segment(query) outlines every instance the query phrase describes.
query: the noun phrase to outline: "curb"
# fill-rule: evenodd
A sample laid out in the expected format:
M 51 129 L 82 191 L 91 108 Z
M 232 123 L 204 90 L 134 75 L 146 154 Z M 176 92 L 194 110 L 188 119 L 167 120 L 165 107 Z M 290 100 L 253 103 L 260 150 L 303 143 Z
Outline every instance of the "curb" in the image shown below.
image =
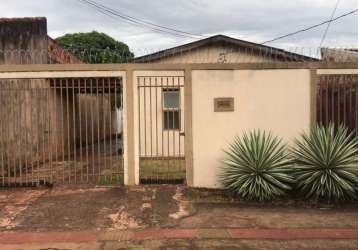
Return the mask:
M 358 239 L 358 228 L 347 229 L 343 228 L 324 228 L 320 229 L 306 228 L 266 229 L 244 228 L 202 228 L 198 229 L 190 228 L 146 228 L 148 229 L 136 230 L 98 231 L 55 232 L 0 232 L 0 244 L 14 244 L 37 243 L 50 243 L 71 242 L 75 243 L 105 241 L 119 241 L 142 240 L 188 239 L 239 239 L 258 240 L 262 239 L 281 240 L 314 239 Z

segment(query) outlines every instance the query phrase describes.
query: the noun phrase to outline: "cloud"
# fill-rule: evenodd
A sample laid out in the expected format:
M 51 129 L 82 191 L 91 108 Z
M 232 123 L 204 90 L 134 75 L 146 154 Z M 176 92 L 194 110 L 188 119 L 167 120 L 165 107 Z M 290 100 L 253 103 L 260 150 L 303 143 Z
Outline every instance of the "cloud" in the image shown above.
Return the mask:
M 320 22 L 329 18 L 335 4 L 336 0 L 297 0 L 293 1 L 281 0 L 228 0 L 224 1 L 206 0 L 111 0 L 96 0 L 96 1 L 126 14 L 158 24 L 190 32 L 208 35 L 223 34 L 255 42 L 261 42 L 299 29 Z M 188 42 L 193 39 L 181 38 L 154 32 L 149 29 L 131 25 L 121 20 L 109 17 L 93 9 L 77 0 L 34 0 L 30 1 L 14 0 L 1 0 L 0 16 L 47 16 L 49 35 L 56 37 L 69 32 L 83 32 L 95 30 L 107 33 L 117 39 L 126 42 L 138 54 L 142 54 L 146 51 L 152 52 L 156 50 L 163 49 Z M 335 47 L 355 47 L 358 41 L 358 37 L 353 28 L 358 20 L 358 13 L 332 24 L 324 45 Z M 270 45 L 281 47 L 305 47 L 314 48 L 319 45 L 325 26 L 290 38 L 281 40 Z M 344 13 L 356 8 L 356 0 L 346 0 L 341 2 L 336 15 Z

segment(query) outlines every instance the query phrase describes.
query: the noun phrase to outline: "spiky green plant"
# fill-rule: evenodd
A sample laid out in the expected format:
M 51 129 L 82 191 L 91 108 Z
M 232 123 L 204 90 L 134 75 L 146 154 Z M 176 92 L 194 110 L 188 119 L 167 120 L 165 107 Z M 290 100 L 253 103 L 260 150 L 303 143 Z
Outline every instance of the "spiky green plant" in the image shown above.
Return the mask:
M 349 133 L 347 128 L 340 126 L 337 129 L 333 124 L 326 127 L 319 125 L 311 129 L 309 133 L 303 133 L 300 139 L 295 140 L 295 146 L 292 151 L 295 163 L 294 172 L 297 183 L 297 188 L 306 198 L 325 199 L 329 201 L 337 201 L 357 199 L 358 183 L 358 142 L 357 138 L 353 133 Z
M 281 140 L 269 133 L 263 132 L 257 130 L 246 134 L 245 132 L 242 137 L 236 137 L 226 152 L 227 157 L 224 159 L 222 171 L 220 174 L 219 179 L 225 189 L 234 194 L 246 199 L 263 201 L 266 200 L 271 200 L 280 196 L 284 196 L 291 189 L 291 185 L 294 181 L 290 174 L 291 168 L 291 162 L 286 149 L 286 145 L 282 144 Z

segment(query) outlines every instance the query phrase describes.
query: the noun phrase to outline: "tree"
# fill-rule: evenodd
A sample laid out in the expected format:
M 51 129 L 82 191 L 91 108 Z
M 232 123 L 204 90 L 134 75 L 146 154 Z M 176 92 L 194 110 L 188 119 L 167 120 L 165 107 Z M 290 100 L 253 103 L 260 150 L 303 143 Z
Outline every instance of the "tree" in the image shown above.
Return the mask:
M 134 57 L 134 55 L 126 44 L 122 42 L 118 41 L 107 35 L 96 31 L 85 33 L 78 33 L 66 34 L 63 36 L 56 38 L 56 42 L 79 57 L 83 62 L 90 63 L 122 63 L 127 62 Z

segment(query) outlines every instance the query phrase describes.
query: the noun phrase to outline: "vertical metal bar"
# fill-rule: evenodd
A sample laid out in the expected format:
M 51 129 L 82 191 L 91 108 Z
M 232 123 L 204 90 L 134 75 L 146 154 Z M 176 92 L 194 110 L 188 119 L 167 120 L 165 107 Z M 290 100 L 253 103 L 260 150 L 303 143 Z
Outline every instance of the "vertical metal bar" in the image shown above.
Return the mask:
M 139 134 L 138 132 L 139 136 L 139 172 L 140 178 L 142 175 L 142 159 L 141 161 L 142 153 L 142 139 L 141 122 L 141 88 L 140 77 L 137 77 L 137 81 L 138 87 L 137 86 L 138 92 L 138 112 L 139 122 L 138 120 Z
M 91 132 L 92 150 L 92 181 L 95 181 L 95 148 L 94 123 L 94 105 L 91 105 Z M 94 96 L 93 91 L 94 86 L 92 77 L 91 79 L 90 82 L 91 100 L 89 101 L 93 102 L 93 100 L 92 100 Z
M 48 166 L 46 156 L 46 149 L 45 147 L 46 145 L 45 140 L 46 142 L 45 134 L 47 121 L 46 123 L 46 115 L 45 106 L 47 105 L 44 105 L 46 100 L 45 97 L 46 90 L 45 88 L 41 88 L 40 91 L 40 98 L 41 98 L 39 102 L 40 104 L 39 108 L 42 125 L 41 123 L 40 127 L 42 126 L 41 130 L 42 144 L 41 142 L 42 148 L 42 165 L 44 176 L 42 176 L 43 180 L 46 181 L 47 179 L 47 177 L 45 173 L 48 173 Z M 45 168 L 46 166 L 46 170 L 45 172 Z
M 26 150 L 25 153 L 22 149 L 21 151 L 19 150 L 23 145 L 23 141 L 22 116 L 22 109 L 23 103 L 22 103 L 24 100 L 21 94 L 22 94 L 23 88 L 24 87 L 21 83 L 21 86 L 18 86 L 19 89 L 17 90 L 18 106 L 18 123 L 17 128 L 16 128 L 19 134 L 17 141 L 18 141 L 17 150 L 20 152 L 19 157 L 18 168 L 19 166 L 19 178 L 20 186 L 24 185 L 23 184 L 23 175 L 22 171 L 24 154 L 26 155 Z
M 162 171 L 163 171 L 165 163 L 166 163 L 165 160 L 164 141 L 164 136 L 165 120 L 166 112 L 165 114 L 164 103 L 164 86 L 163 77 L 160 78 L 161 86 L 160 91 L 162 92 L 160 93 L 161 99 L 161 106 L 160 110 L 161 116 L 161 133 L 162 131 L 161 136 L 162 136 L 161 141 L 161 151 L 162 151 L 160 163 L 160 167 Z M 163 173 L 161 173 L 160 176 L 161 178 L 163 175 Z
M 4 156 L 6 148 L 5 140 L 4 125 L 4 119 L 1 119 L 0 122 L 0 145 L 1 163 L 1 170 L 2 186 L 5 186 L 5 156 Z M 0 111 L 1 111 L 0 115 L 5 118 L 5 110 L 4 110 L 6 106 L 3 102 L 4 98 L 3 99 L 4 93 L 3 87 L 4 86 L 0 85 L 0 104 L 1 106 Z
M 328 125 L 329 123 L 329 83 L 327 80 L 326 85 L 326 94 L 325 92 L 326 96 L 326 106 L 325 104 L 326 108 L 325 110 L 326 114 L 326 118 L 325 116 L 326 119 L 325 124 Z
M 28 113 L 27 110 L 28 106 L 27 101 L 28 103 L 27 94 L 28 89 L 27 86 L 24 90 L 24 94 L 23 99 L 25 103 L 24 104 L 24 124 L 23 129 L 24 127 L 25 139 L 24 137 L 25 143 L 24 141 L 25 147 L 25 180 L 26 186 L 28 183 L 29 165 L 28 160 L 28 156 L 29 154 L 28 149 L 29 151 L 28 144 L 28 132 L 27 113 Z
M 348 125 L 351 130 L 353 128 L 352 123 L 352 106 L 353 100 L 352 96 L 353 92 L 352 94 L 352 89 L 353 85 L 351 81 L 350 82 L 351 78 L 349 81 L 349 123 Z M 345 79 L 347 79 L 346 76 Z
M 113 183 L 113 175 L 112 156 L 112 146 L 113 148 L 112 140 L 113 128 L 112 115 L 112 111 L 113 109 L 115 113 L 116 111 L 116 104 L 115 102 L 113 106 L 112 100 L 112 96 L 111 85 L 112 81 L 116 82 L 116 79 L 107 78 L 108 91 L 107 93 L 109 105 L 109 161 L 110 177 L 110 183 Z
M 40 157 L 41 159 L 40 152 L 40 96 L 39 98 L 40 93 L 39 89 L 34 89 L 34 90 L 36 94 L 36 101 L 37 105 L 36 110 L 36 117 L 37 129 L 36 133 L 37 149 L 37 182 L 39 185 L 40 179 Z
M 156 76 L 155 78 L 155 107 L 156 119 L 155 117 L 156 121 L 156 130 L 155 134 L 156 138 L 156 155 L 158 158 L 159 153 L 158 146 L 159 135 L 158 134 L 158 80 Z
M 335 84 L 336 86 L 335 79 L 336 81 L 335 77 L 332 77 L 331 80 L 331 121 L 333 124 L 337 124 L 335 122 Z
M 344 100 L 343 101 L 343 120 L 344 120 L 343 124 L 346 125 L 347 123 L 346 113 L 347 109 L 347 95 L 346 82 L 342 81 L 343 95 Z
M 100 176 L 101 178 L 101 166 L 100 151 L 101 147 L 100 146 L 101 141 L 100 138 L 100 114 L 99 105 L 100 107 L 99 98 L 99 80 L 100 79 L 96 78 L 96 94 L 97 118 L 97 145 L 98 151 L 97 149 L 98 156 L 97 154 L 98 164 L 98 172 L 97 181 L 98 183 Z
M 63 97 L 64 99 L 63 92 L 63 84 L 65 80 L 61 80 L 56 80 L 56 83 L 59 82 L 60 94 L 60 101 L 61 111 L 60 115 L 61 127 L 61 132 L 62 146 L 61 144 L 62 152 L 62 183 L 66 182 L 65 181 L 65 130 L 64 126 L 65 128 L 64 122 L 65 124 L 64 108 Z
M 105 85 L 105 78 L 102 78 L 102 102 L 103 120 L 103 159 L 104 169 L 107 170 L 106 157 L 107 157 L 106 146 L 106 125 L 107 119 L 106 110 Z M 105 174 L 104 178 L 107 184 L 107 174 Z
M 341 117 L 341 85 L 339 79 L 338 77 L 336 82 L 337 84 L 337 112 L 338 112 L 337 116 L 338 124 L 336 125 L 340 125 L 342 124 Z
M 157 77 L 155 77 L 154 80 L 155 87 L 154 85 L 155 92 L 155 132 L 156 144 L 155 151 L 156 161 L 158 162 L 159 168 L 160 170 L 160 161 L 158 157 L 159 153 L 158 148 L 158 141 L 159 137 L 158 130 L 158 84 Z M 156 178 L 158 181 L 159 177 L 159 169 L 157 172 Z
M 358 88 L 357 79 L 358 78 L 354 77 L 355 93 L 354 91 L 355 95 L 355 108 L 354 106 L 355 112 L 355 130 L 354 130 L 357 136 L 358 132 Z M 353 76 L 352 77 L 353 79 Z
M 68 151 L 67 149 L 69 167 L 68 172 L 68 182 L 71 183 L 71 163 L 71 145 L 70 130 L 71 130 L 70 126 L 70 122 L 69 103 L 69 79 L 66 79 L 66 113 L 67 131 L 67 143 Z
M 166 174 L 168 180 L 169 178 L 170 160 L 170 129 L 170 109 L 168 109 L 167 113 L 166 111 L 167 117 L 167 149 L 167 172 Z M 169 90 L 169 77 L 166 77 L 166 88 L 168 92 Z
M 76 103 L 75 84 L 75 79 L 73 78 L 71 79 L 72 89 L 72 106 L 73 114 L 72 112 L 73 126 L 73 157 L 74 175 L 74 183 L 77 183 L 77 167 L 78 161 L 77 163 L 76 148 L 77 144 L 76 131 Z
M 123 81 L 121 81 L 119 82 L 118 91 L 120 91 L 120 107 L 122 108 L 121 112 L 121 116 L 122 116 L 120 120 L 121 122 L 121 126 L 122 130 L 121 135 L 122 145 L 122 149 L 120 155 L 121 158 L 122 174 L 124 178 L 124 167 L 123 169 L 124 163 L 124 157 L 123 159 L 124 150 L 126 150 L 126 148 L 124 148 L 125 143 L 124 145 L 123 128 L 123 116 L 124 104 L 125 104 L 123 100 L 124 90 L 123 85 Z
M 150 161 L 152 165 L 153 159 L 153 130 L 152 132 L 153 126 L 152 109 L 152 77 L 150 76 L 148 77 L 149 97 L 149 120 L 150 138 Z M 153 171 L 156 172 L 158 171 L 158 167 L 157 169 Z M 156 173 L 153 173 L 153 179 L 154 177 Z
M 86 157 L 86 181 L 88 184 L 89 180 L 89 146 L 88 139 L 89 141 L 88 134 L 88 108 L 89 104 L 88 102 L 85 102 L 85 139 Z M 88 98 L 87 93 L 87 79 L 84 79 L 84 85 L 85 97 L 85 101 L 87 101 Z M 79 100 L 80 102 L 80 99 Z
M 6 144 L 7 161 L 7 165 L 8 183 L 9 187 L 11 184 L 11 154 L 10 156 L 11 148 L 11 142 L 9 137 Z M 7 105 L 9 108 L 7 111 L 6 118 L 5 120 L 11 121 L 11 99 L 12 101 L 11 94 L 11 90 L 8 90 L 7 93 Z M 6 126 L 6 134 L 9 135 L 10 135 L 10 121 Z
M 322 78 L 323 80 L 322 75 L 319 80 L 319 108 L 319 122 L 323 124 L 323 89 Z
M 144 154 L 143 167 L 144 165 L 146 169 L 146 173 L 148 171 L 149 173 L 151 179 L 152 177 L 152 172 L 148 170 L 148 164 L 149 166 L 151 165 L 151 161 L 148 161 L 147 158 L 147 99 L 147 94 L 146 89 L 147 83 L 147 77 L 143 77 L 144 82 L 143 83 L 143 90 L 144 94 L 143 105 L 144 125 Z
M 56 80 L 51 79 L 53 80 L 51 80 L 53 92 L 53 100 L 54 106 L 53 104 L 54 110 L 53 110 L 55 118 L 53 126 L 54 132 L 52 136 L 53 136 L 53 141 L 55 149 L 55 157 L 54 155 L 55 161 L 55 169 L 51 176 L 55 178 L 55 182 L 58 178 L 57 174 L 58 172 L 58 141 L 59 131 L 58 127 L 60 122 L 59 119 L 59 113 L 57 109 L 57 91 Z M 56 176 L 52 176 L 55 174 L 56 174 Z M 54 181 L 52 177 L 52 182 Z
M 78 107 L 78 119 L 79 129 L 79 133 L 80 155 L 79 153 L 80 160 L 79 162 L 81 179 L 81 183 L 83 183 L 84 177 L 83 179 L 84 171 L 83 154 L 83 150 L 82 131 L 82 116 L 81 99 L 80 101 L 81 93 L 81 87 L 82 81 L 84 81 L 87 79 L 79 79 L 77 80 L 78 88 L 78 92 L 76 98 L 76 104 Z
M 150 153 L 151 159 L 152 161 L 153 153 L 153 140 L 152 125 L 153 127 L 152 120 L 153 120 L 152 117 L 152 79 L 153 78 L 149 77 L 149 91 L 150 99 L 149 103 L 150 107 L 149 106 L 150 115 L 149 113 L 150 117 L 150 128 L 149 126 L 150 130 Z
M 30 129 L 29 134 L 31 137 L 30 141 L 31 143 L 30 152 L 31 170 L 31 184 L 34 185 L 34 160 L 33 139 L 34 134 L 35 134 L 33 130 L 33 113 L 34 101 L 33 94 L 33 90 L 30 86 L 29 93 L 29 98 L 30 106 L 29 104 L 30 110 L 30 115 L 29 113 L 30 119 Z M 36 141 L 36 138 L 35 139 Z
M 178 78 L 179 92 L 179 108 L 178 113 L 179 125 L 178 142 L 178 171 L 180 172 L 182 169 L 181 150 L 181 142 L 182 120 L 182 93 L 184 93 L 182 85 L 182 77 L 180 77 Z
M 146 132 L 147 128 L 147 123 L 146 118 L 147 114 L 146 99 L 146 77 L 144 77 L 144 89 L 143 87 L 144 95 L 143 111 L 144 117 L 144 155 L 146 159 L 147 153 L 147 136 Z
M 0 140 L 1 146 L 1 151 L 0 149 L 1 157 L 1 178 L 2 186 L 5 186 L 5 155 L 6 145 L 5 141 L 4 124 L 4 119 L 1 119 L 0 121 L 1 141 Z M 7 104 L 3 103 L 4 97 L 3 99 L 4 93 L 3 85 L 2 87 L 0 84 L 0 96 L 1 106 L 0 110 L 2 111 L 1 113 L 1 117 L 6 117 L 6 110 L 5 112 L 6 105 Z
M 50 102 L 50 98 L 51 88 L 49 85 L 46 89 L 47 104 L 46 106 L 47 112 L 46 112 L 48 116 L 48 121 L 47 125 L 48 125 L 47 131 L 48 141 L 48 148 L 47 146 L 49 160 L 50 168 L 50 182 L 53 183 L 53 166 L 52 151 L 53 151 L 52 136 L 53 136 L 51 122 L 52 121 L 51 117 L 52 113 L 56 113 L 55 112 L 51 112 L 51 108 L 52 106 Z
M 114 142 L 113 142 L 115 146 L 115 162 L 116 166 L 117 178 L 120 179 L 119 177 L 121 177 L 119 175 L 121 171 L 121 168 L 123 168 L 123 160 L 121 156 L 122 156 L 120 152 L 123 152 L 124 149 L 123 148 L 124 143 L 123 142 L 123 133 L 122 136 L 122 144 L 120 143 L 118 133 L 119 135 L 118 127 L 119 125 L 117 124 L 118 120 L 118 118 L 116 115 L 117 120 L 116 122 L 116 126 Z M 115 106 L 117 103 L 117 86 L 118 82 L 117 78 L 115 78 L 114 83 L 114 100 Z M 124 107 L 121 104 L 121 98 L 119 101 L 119 105 L 120 109 Z M 117 107 L 116 109 L 116 113 L 118 113 L 117 111 Z M 119 87 L 119 91 L 121 90 Z
M 176 161 L 175 156 L 176 158 L 176 154 L 175 149 L 176 151 L 175 142 L 175 134 L 177 133 L 176 128 L 175 121 L 175 115 L 177 111 L 177 108 L 174 108 L 172 112 L 173 119 L 172 124 L 173 122 L 172 138 L 173 142 L 172 143 L 173 147 L 172 156 L 173 157 L 171 169 L 172 169 L 172 172 L 176 170 Z M 175 78 L 177 77 L 172 77 L 172 81 L 173 89 L 177 90 L 177 85 L 176 87 Z M 171 176 L 170 179 L 174 178 L 172 178 L 176 176 Z M 178 90 L 180 90 L 179 88 Z
M 15 106 L 16 108 L 16 90 L 12 89 L 11 88 L 12 96 L 11 113 L 12 121 L 14 122 L 12 128 L 13 132 L 14 140 L 13 144 L 11 145 L 13 150 L 16 152 L 13 158 L 13 170 L 14 180 L 15 186 L 17 182 L 16 167 L 16 158 L 20 156 L 20 152 L 16 150 L 16 113 Z

